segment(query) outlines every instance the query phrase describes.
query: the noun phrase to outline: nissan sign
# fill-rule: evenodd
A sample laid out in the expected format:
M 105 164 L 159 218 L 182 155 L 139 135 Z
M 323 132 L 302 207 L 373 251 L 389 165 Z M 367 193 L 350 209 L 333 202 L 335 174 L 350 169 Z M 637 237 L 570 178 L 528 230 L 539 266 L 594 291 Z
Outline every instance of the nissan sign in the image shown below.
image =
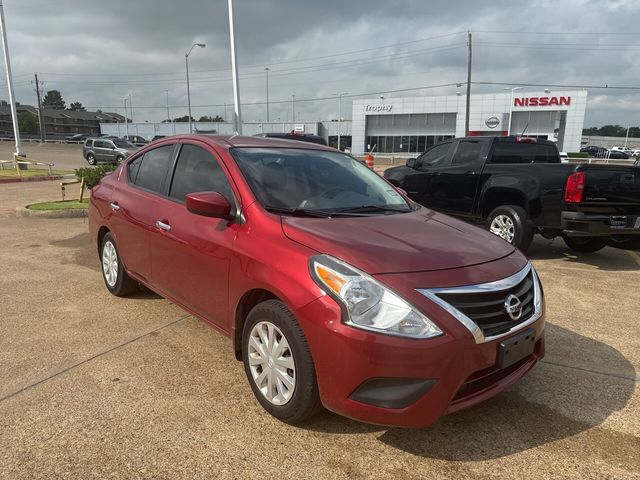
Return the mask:
M 563 96 L 557 97 L 540 97 L 518 98 L 514 98 L 514 107 L 524 107 L 547 106 L 569 106 L 571 103 L 571 97 L 565 97 Z
M 392 108 L 392 105 L 388 104 L 367 104 L 369 105 L 365 105 L 364 110 L 367 112 L 390 112 Z
M 500 121 L 497 116 L 493 115 L 494 116 L 491 116 L 485 120 L 485 124 L 488 128 L 495 129 L 500 123 Z

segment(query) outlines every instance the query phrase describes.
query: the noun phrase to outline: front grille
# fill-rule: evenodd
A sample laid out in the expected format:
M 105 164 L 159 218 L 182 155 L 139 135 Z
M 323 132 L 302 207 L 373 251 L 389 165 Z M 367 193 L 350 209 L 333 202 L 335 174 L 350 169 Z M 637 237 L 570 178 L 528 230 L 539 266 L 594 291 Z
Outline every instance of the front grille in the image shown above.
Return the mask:
M 534 285 L 533 272 L 531 269 L 526 276 L 517 284 L 509 288 L 498 290 L 483 290 L 479 289 L 472 292 L 453 292 L 449 293 L 445 291 L 435 292 L 438 297 L 458 310 L 478 325 L 485 337 L 489 337 L 507 332 L 513 327 L 530 319 L 534 312 Z M 521 317 L 514 321 L 508 314 L 505 308 L 505 301 L 510 294 L 515 295 L 520 301 L 522 305 Z

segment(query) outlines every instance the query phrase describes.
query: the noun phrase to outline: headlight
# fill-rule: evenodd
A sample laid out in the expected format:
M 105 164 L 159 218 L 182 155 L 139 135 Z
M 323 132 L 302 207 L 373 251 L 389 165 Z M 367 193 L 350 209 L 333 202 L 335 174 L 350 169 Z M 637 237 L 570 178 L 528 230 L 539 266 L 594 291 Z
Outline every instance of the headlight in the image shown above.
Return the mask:
M 428 318 L 416 310 L 403 299 L 368 275 L 359 271 L 345 263 L 326 255 L 321 255 L 310 258 L 310 269 L 312 277 L 321 288 L 339 302 L 344 308 L 348 317 L 344 321 L 351 326 L 381 333 L 417 338 L 431 338 L 442 334 L 441 330 Z

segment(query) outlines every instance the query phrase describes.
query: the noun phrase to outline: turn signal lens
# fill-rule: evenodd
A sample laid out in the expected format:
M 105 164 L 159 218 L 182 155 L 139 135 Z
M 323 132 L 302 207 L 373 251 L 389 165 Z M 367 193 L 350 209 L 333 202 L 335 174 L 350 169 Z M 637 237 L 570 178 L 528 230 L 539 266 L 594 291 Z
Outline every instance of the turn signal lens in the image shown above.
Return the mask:
M 347 282 L 347 279 L 323 265 L 316 263 L 314 266 L 316 274 L 319 278 L 334 294 L 339 295 L 342 288 Z

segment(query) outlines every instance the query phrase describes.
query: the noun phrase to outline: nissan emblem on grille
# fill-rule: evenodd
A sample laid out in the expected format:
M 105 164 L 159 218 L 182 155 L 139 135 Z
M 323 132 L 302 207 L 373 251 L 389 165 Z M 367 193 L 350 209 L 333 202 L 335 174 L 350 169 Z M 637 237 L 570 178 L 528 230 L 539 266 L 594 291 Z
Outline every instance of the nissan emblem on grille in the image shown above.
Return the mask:
M 504 303 L 504 307 L 507 313 L 512 320 L 517 320 L 521 317 L 522 313 L 523 306 L 520 300 L 516 295 L 511 294 L 507 296 L 507 297 Z

